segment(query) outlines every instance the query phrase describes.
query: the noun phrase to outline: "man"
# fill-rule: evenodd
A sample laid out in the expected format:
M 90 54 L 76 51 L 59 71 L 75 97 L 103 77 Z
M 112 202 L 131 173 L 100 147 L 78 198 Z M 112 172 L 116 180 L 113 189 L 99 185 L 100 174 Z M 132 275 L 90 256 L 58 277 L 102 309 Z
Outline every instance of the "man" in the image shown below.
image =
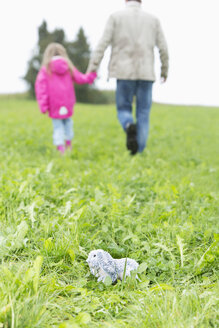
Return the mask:
M 109 77 L 113 77 L 117 79 L 116 99 L 118 118 L 121 125 L 126 133 L 126 145 L 132 155 L 143 151 L 146 146 L 148 136 L 149 124 L 149 116 L 152 103 L 152 87 L 155 80 L 154 65 L 154 49 L 156 46 L 159 50 L 161 63 L 161 78 L 165 83 L 168 73 L 168 53 L 167 46 L 159 20 L 153 16 L 144 12 L 141 7 L 141 0 L 126 0 L 126 8 L 111 15 L 108 20 L 103 35 L 92 56 L 88 67 L 88 71 L 97 71 L 106 49 L 110 44 L 111 48 L 111 56 L 109 66 Z M 132 114 L 132 104 L 134 95 L 136 98 L 136 125 L 134 122 Z

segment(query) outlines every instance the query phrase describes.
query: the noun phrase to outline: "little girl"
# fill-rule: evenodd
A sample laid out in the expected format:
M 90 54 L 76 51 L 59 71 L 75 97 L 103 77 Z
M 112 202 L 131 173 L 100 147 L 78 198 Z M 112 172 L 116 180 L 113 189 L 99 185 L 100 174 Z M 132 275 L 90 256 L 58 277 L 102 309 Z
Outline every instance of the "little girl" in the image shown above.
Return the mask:
M 44 113 L 48 112 L 48 116 L 52 118 L 53 126 L 53 141 L 60 153 L 64 154 L 66 148 L 71 148 L 71 141 L 74 135 L 73 130 L 73 122 L 71 118 L 74 112 L 74 105 L 76 101 L 74 86 L 74 82 L 80 84 L 86 84 L 84 83 L 92 84 L 97 74 L 94 72 L 83 74 L 75 68 L 69 58 L 65 49 L 61 44 L 56 43 L 52 43 L 47 46 L 44 54 L 41 68 L 36 78 L 35 87 L 36 96 L 41 112 Z

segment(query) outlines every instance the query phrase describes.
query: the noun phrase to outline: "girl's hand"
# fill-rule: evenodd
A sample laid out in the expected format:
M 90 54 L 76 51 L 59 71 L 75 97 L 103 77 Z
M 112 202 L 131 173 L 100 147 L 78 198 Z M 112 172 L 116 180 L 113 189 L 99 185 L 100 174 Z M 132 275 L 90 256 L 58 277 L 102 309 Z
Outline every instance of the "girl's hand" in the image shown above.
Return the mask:
M 79 71 L 74 67 L 73 76 L 73 81 L 79 84 L 86 84 L 84 83 L 92 84 L 97 75 L 96 72 L 92 72 L 84 74 Z
M 90 76 L 90 77 L 92 81 L 92 84 L 97 77 L 97 73 L 94 71 L 90 73 L 89 72 Z

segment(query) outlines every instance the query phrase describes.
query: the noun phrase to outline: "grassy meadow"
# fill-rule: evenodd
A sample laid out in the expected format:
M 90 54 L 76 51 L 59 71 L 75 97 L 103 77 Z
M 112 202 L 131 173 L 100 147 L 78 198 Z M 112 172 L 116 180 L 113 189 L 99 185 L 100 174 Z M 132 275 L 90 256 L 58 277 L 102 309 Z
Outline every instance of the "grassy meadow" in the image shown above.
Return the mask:
M 125 149 L 125 136 L 117 120 L 114 106 L 76 105 L 74 120 L 75 139 L 73 151 L 62 157 L 56 151 L 52 143 L 52 121 L 39 112 L 36 102 L 27 100 L 0 97 L 0 328 L 65 328 L 92 327 L 121 328 L 125 327 L 174 328 L 194 328 L 219 327 L 219 108 L 173 106 L 153 104 L 149 139 L 146 151 L 142 154 L 131 157 Z M 86 260 L 89 251 L 100 248 L 106 250 L 115 258 L 130 257 L 141 263 L 140 282 L 132 278 L 114 285 L 99 283 L 90 273 Z

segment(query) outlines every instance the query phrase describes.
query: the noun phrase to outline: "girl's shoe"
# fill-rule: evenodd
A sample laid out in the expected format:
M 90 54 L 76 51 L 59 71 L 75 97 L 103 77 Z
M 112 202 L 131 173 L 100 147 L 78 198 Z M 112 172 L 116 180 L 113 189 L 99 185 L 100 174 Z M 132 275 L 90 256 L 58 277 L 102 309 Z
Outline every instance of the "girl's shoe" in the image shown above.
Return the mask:
M 66 140 L 66 148 L 70 150 L 72 150 L 72 145 L 71 140 Z
M 65 146 L 63 145 L 59 145 L 58 147 L 57 145 L 57 150 L 63 155 L 65 152 Z

